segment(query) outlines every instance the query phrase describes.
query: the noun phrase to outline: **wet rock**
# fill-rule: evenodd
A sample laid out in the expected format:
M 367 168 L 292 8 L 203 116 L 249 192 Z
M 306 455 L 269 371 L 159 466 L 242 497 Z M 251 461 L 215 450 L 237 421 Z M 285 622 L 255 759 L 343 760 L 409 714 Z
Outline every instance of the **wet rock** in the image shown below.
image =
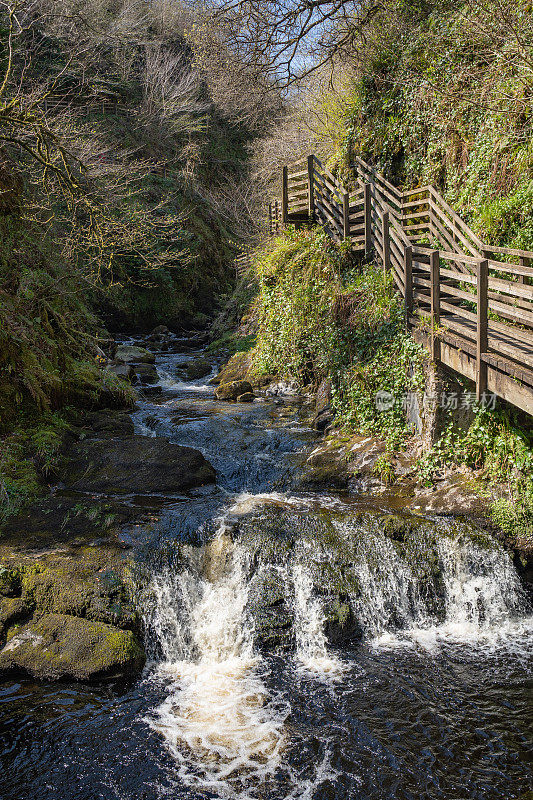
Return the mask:
M 123 362 L 127 364 L 140 363 L 152 364 L 155 363 L 155 355 L 148 350 L 142 347 L 121 345 L 117 349 L 115 353 L 115 361 Z
M 455 473 L 432 488 L 421 488 L 416 492 L 414 502 L 410 505 L 411 509 L 440 514 L 469 515 L 478 515 L 483 516 L 487 514 L 487 499 L 481 496 L 479 490 L 475 485 L 471 476 Z
M 151 333 L 151 336 L 166 336 L 170 334 L 171 333 L 169 329 L 169 328 L 164 325 L 159 325 L 155 327 Z
M 326 430 L 333 424 L 335 417 L 334 413 L 330 408 L 326 408 L 314 417 L 313 426 L 316 430 L 321 432 Z
M 151 396 L 157 395 L 161 394 L 163 390 L 161 386 L 155 385 L 146 385 L 148 386 L 143 386 L 142 391 L 142 395 L 146 397 Z
M 347 463 L 344 453 L 333 444 L 328 444 L 315 449 L 307 459 L 304 465 L 304 471 L 300 480 L 300 487 L 307 490 L 333 489 L 346 490 L 349 478 Z
M 255 400 L 255 395 L 251 392 L 247 392 L 237 397 L 237 402 L 242 403 L 251 403 Z
M 124 583 L 116 571 L 108 569 L 95 573 L 93 562 L 89 559 L 78 564 L 74 561 L 66 559 L 55 563 L 42 562 L 24 571 L 22 582 L 22 599 L 27 607 L 33 609 L 39 615 L 46 613 L 66 614 L 109 624 L 137 632 L 141 629 L 139 615 L 134 609 Z
M 212 367 L 212 362 L 206 358 L 197 358 L 185 365 L 185 373 L 186 377 L 189 381 L 200 379 L 210 374 Z
M 252 393 L 252 386 L 248 381 L 242 380 L 238 380 L 222 384 L 215 390 L 215 396 L 217 400 L 228 401 L 233 401 L 243 394 Z
M 386 536 L 398 542 L 404 542 L 406 537 L 412 531 L 412 525 L 409 519 L 393 514 L 389 514 L 382 517 L 380 520 L 381 529 Z
M 87 436 L 98 436 L 107 435 L 112 436 L 133 434 L 134 430 L 134 424 L 130 416 L 127 412 L 123 412 L 112 410 L 103 410 L 101 411 L 90 411 L 78 412 L 71 417 L 73 426 L 78 435 Z
M 212 379 L 212 385 L 227 384 L 236 381 L 244 381 L 248 379 L 248 374 L 251 367 L 251 352 L 239 352 L 232 356 L 224 367 L 220 371 L 216 377 Z
M 80 680 L 86 680 L 133 675 L 141 670 L 145 660 L 144 652 L 138 640 L 131 631 L 125 631 L 106 624 L 61 614 L 47 614 L 11 632 L 7 642 L 0 652 L 0 672 L 23 672 L 42 679 L 74 678 Z
M 331 379 L 325 379 L 320 385 L 317 391 L 315 403 L 315 412 L 318 417 L 323 411 L 331 409 L 332 389 Z
M 133 375 L 133 369 L 130 364 L 120 363 L 116 363 L 112 364 L 108 364 L 106 367 L 106 371 L 124 380 L 130 381 Z
M 10 568 L 0 565 L 0 595 L 7 598 L 11 598 L 20 595 L 21 587 L 21 575 L 19 570 L 17 569 Z
M 3 639 L 6 631 L 13 625 L 27 618 L 31 613 L 31 608 L 23 598 L 17 597 L 12 598 L 0 598 L 0 639 Z
M 272 568 L 266 568 L 259 571 L 250 582 L 247 605 L 247 610 L 254 622 L 254 640 L 260 647 L 282 649 L 288 648 L 294 645 L 293 622 L 293 615 L 286 603 L 284 587 L 278 571 Z
M 216 476 L 214 470 L 199 451 L 171 443 L 159 438 L 152 438 L 136 435 L 128 437 L 80 442 L 71 449 L 69 460 L 64 467 L 60 476 L 67 487 L 85 492 L 116 493 L 173 493 L 214 482 Z
M 141 363 L 143 364 L 134 364 L 133 369 L 134 373 L 143 385 L 148 385 L 157 383 L 159 380 L 159 376 L 157 370 L 153 364 Z

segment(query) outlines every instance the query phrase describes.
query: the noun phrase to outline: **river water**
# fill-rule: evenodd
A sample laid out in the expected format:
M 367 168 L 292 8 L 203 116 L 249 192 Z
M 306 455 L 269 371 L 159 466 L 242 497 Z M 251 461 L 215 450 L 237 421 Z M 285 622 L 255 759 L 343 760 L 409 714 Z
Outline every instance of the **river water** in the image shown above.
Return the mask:
M 157 522 L 146 522 L 125 534 L 138 563 L 139 601 L 145 620 L 149 662 L 142 677 L 132 685 L 108 684 L 96 686 L 9 681 L 0 686 L 0 728 L 3 739 L 0 796 L 6 800 L 134 800 L 222 798 L 230 800 L 370 800 L 442 798 L 449 800 L 523 798 L 533 784 L 531 762 L 533 621 L 528 601 L 508 554 L 463 525 L 449 520 L 421 520 L 414 538 L 417 553 L 383 533 L 384 501 L 299 490 L 299 477 L 306 454 L 316 442 L 295 396 L 281 395 L 248 405 L 216 403 L 208 379 L 188 383 L 178 377 L 177 366 L 198 353 L 180 353 L 178 341 L 174 350 L 157 357 L 163 393 L 141 401 L 133 417 L 138 432 L 199 448 L 217 470 L 218 484 L 157 501 Z M 148 508 L 155 498 L 141 500 Z

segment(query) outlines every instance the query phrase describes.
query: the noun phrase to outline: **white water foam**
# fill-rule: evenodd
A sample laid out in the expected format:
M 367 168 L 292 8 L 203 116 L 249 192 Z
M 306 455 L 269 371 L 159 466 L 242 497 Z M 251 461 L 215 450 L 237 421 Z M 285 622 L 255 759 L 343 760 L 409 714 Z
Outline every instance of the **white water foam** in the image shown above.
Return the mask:
M 428 651 L 435 651 L 447 644 L 471 646 L 480 651 L 495 652 L 502 649 L 512 650 L 522 658 L 533 653 L 533 616 L 527 614 L 527 605 L 520 581 L 509 554 L 496 544 L 489 546 L 478 545 L 466 537 L 442 535 L 438 538 L 436 544 L 443 584 L 443 619 L 437 619 L 423 598 L 416 578 L 394 549 L 386 545 L 379 555 L 384 568 L 381 575 L 368 569 L 368 562 L 358 574 L 362 577 L 367 569 L 367 580 L 363 582 L 365 594 L 370 600 L 359 599 L 359 610 L 366 610 L 367 630 L 373 638 L 372 644 L 376 648 L 410 647 L 417 646 Z
M 177 380 L 169 373 L 163 370 L 160 370 L 160 378 L 157 385 L 168 390 L 184 392 L 192 392 L 196 393 L 201 392 L 213 395 L 214 391 L 213 387 L 206 384 L 207 383 L 193 382 L 188 382 Z
M 174 577 L 167 575 L 154 579 L 151 589 L 156 601 L 150 622 L 163 650 L 164 660 L 159 667 L 159 674 L 172 680 L 170 694 L 149 722 L 162 735 L 180 765 L 180 776 L 187 784 L 215 792 L 218 797 L 245 800 L 261 797 L 260 788 L 279 768 L 286 739 L 283 727 L 288 711 L 272 704 L 259 670 L 260 663 L 253 650 L 253 632 L 245 613 L 247 598 L 244 556 L 226 534 L 226 516 L 220 523 L 218 536 L 204 552 L 203 577 L 189 572 Z M 227 512 L 238 513 L 238 503 Z
M 292 576 L 294 591 L 294 626 L 296 641 L 296 659 L 305 671 L 323 678 L 339 678 L 345 668 L 341 661 L 329 653 L 325 631 L 325 616 L 319 599 L 313 595 L 313 585 L 311 577 L 308 572 L 302 564 L 298 564 L 293 567 Z

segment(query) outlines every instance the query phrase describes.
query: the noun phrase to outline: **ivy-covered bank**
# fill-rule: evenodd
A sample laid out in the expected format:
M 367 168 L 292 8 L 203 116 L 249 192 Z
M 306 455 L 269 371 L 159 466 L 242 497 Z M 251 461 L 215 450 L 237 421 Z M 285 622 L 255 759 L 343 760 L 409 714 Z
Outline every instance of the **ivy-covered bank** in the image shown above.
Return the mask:
M 450 405 L 432 442 L 421 444 L 412 415 L 406 413 L 404 398 L 418 396 L 421 409 L 431 366 L 424 350 L 405 329 L 403 306 L 389 276 L 372 264 L 358 264 L 345 244 L 335 245 L 320 228 L 298 231 L 290 230 L 257 253 L 254 270 L 258 289 L 250 311 L 256 323 L 257 339 L 250 361 L 254 376 L 269 374 L 292 380 L 301 388 L 330 392 L 336 430 L 346 437 L 356 433 L 377 437 L 385 444 L 372 470 L 385 483 L 394 483 L 398 477 L 394 469 L 395 455 L 408 452 L 413 459 L 418 482 L 431 489 L 446 475 L 463 470 L 474 490 L 485 499 L 492 521 L 511 537 L 519 538 L 523 544 L 533 541 L 533 443 L 531 433 L 516 413 L 505 407 L 487 408 L 473 407 L 467 416 Z M 376 402 L 381 391 L 394 398 L 393 404 Z M 462 385 L 450 376 L 459 390 L 472 390 L 465 381 Z

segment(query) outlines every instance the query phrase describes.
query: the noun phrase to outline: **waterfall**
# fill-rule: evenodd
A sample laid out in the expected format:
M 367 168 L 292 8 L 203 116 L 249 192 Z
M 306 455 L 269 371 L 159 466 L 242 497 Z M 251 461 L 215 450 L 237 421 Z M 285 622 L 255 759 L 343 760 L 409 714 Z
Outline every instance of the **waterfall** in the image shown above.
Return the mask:
M 253 650 L 253 630 L 246 616 L 247 587 L 245 556 L 228 538 L 224 520 L 213 542 L 205 548 L 201 572 L 187 570 L 178 575 L 168 570 L 153 578 L 148 594 L 152 599 L 146 620 L 162 654 L 157 676 L 170 681 L 168 696 L 149 721 L 154 730 L 162 734 L 179 765 L 180 776 L 187 784 L 215 792 L 217 797 L 255 799 L 254 786 L 260 787 L 278 768 L 285 743 L 284 724 L 286 714 L 271 701 L 259 670 L 260 663 Z
M 313 595 L 313 585 L 311 577 L 303 564 L 299 563 L 292 569 L 292 579 L 294 591 L 294 627 L 296 643 L 296 659 L 305 670 L 326 677 L 340 676 L 343 669 L 342 662 L 329 653 L 325 631 L 325 617 L 319 599 Z
M 161 735 L 176 760 L 179 777 L 188 786 L 227 800 L 261 800 L 283 773 L 295 789 L 287 798 L 312 797 L 313 786 L 329 772 L 327 757 L 308 784 L 293 773 L 287 759 L 290 741 L 286 723 L 290 712 L 288 701 L 272 695 L 267 688 L 268 662 L 254 649 L 254 629 L 249 604 L 252 582 L 265 568 L 280 578 L 275 595 L 290 615 L 295 644 L 295 660 L 298 672 L 325 682 L 342 680 L 355 665 L 334 656 L 327 643 L 325 604 L 328 587 L 324 575 L 332 575 L 332 581 L 349 601 L 350 610 L 371 648 L 414 647 L 431 650 L 451 644 L 493 648 L 518 641 L 521 631 L 531 630 L 524 593 L 509 555 L 498 544 L 475 537 L 468 528 L 444 522 L 426 524 L 412 541 L 400 543 L 389 538 L 370 517 L 354 517 L 344 509 L 333 509 L 330 527 L 322 526 L 309 499 L 275 493 L 239 495 L 218 522 L 216 538 L 202 547 L 190 547 L 177 568 L 167 567 L 152 577 L 145 601 L 145 621 L 152 640 L 155 678 L 165 686 L 166 698 L 147 721 Z M 276 514 L 285 515 L 279 542 L 291 530 L 292 546 L 277 553 L 275 528 L 268 541 L 273 547 L 260 549 L 254 539 Z M 253 520 L 253 536 L 246 538 L 243 516 Z M 312 577 L 319 575 L 319 593 Z

